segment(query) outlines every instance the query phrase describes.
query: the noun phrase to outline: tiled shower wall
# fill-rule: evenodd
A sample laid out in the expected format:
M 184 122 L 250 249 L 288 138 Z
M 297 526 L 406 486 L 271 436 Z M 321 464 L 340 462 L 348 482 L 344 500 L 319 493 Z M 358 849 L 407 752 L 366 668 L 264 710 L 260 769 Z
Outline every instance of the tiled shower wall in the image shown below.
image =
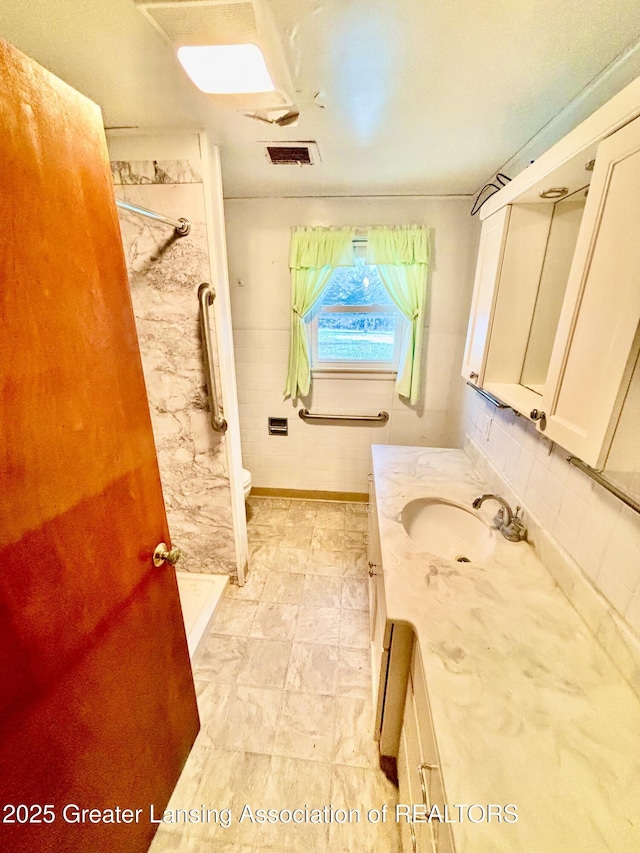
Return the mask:
M 183 552 L 179 567 L 191 572 L 232 574 L 236 568 L 230 489 L 225 437 L 211 429 L 204 363 L 200 336 L 197 292 L 200 282 L 211 280 L 205 219 L 204 192 L 199 161 L 174 160 L 160 161 L 111 162 L 117 197 L 177 219 L 184 216 L 193 223 L 189 236 L 177 237 L 169 226 L 120 210 L 119 215 L 166 508 L 173 543 Z
M 640 636 L 640 516 L 566 461 L 568 453 L 538 434 L 530 420 L 515 415 L 511 410 L 498 410 L 470 388 L 465 388 L 464 423 L 469 455 L 489 462 L 504 483 L 507 499 L 517 501 L 524 509 L 574 562 L 595 588 L 636 633 Z
M 461 385 L 457 381 L 465 338 L 479 230 L 477 222 L 469 216 L 470 202 L 465 198 L 404 197 L 224 199 L 233 323 L 244 466 L 252 471 L 254 487 L 367 493 L 372 443 L 385 444 L 461 447 L 463 439 L 460 430 Z M 395 378 L 355 378 L 349 374 L 315 376 L 309 397 L 294 403 L 284 399 L 290 329 L 290 282 L 288 258 L 292 226 L 393 225 L 422 223 L 431 229 L 433 253 L 429 279 L 422 372 L 424 390 L 417 405 L 412 406 L 395 392 Z M 334 425 L 302 422 L 297 414 L 304 405 L 313 412 L 340 414 L 376 414 L 383 409 L 389 412 L 389 422 L 383 425 Z M 268 436 L 268 416 L 289 418 L 289 436 Z

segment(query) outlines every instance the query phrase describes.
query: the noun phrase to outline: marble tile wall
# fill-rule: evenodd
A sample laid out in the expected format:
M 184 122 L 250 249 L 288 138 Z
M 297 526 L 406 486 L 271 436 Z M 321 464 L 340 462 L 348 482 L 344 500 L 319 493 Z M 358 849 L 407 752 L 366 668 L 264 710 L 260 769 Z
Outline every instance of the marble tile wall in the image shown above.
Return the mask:
M 541 436 L 526 418 L 518 417 L 510 410 L 498 410 L 468 387 L 465 396 L 464 420 L 468 453 L 494 488 L 500 487 L 506 498 L 524 506 L 528 526 L 534 528 L 542 559 L 556 575 L 557 580 L 596 633 L 612 638 L 611 622 L 608 629 L 595 613 L 597 609 L 589 599 L 588 589 L 602 600 L 605 607 L 611 609 L 617 644 L 633 650 L 630 660 L 635 657 L 640 646 L 640 516 L 577 469 L 566 463 L 567 452 Z M 629 673 L 636 669 L 634 679 L 640 687 L 637 665 L 630 662 Z M 488 418 L 490 422 L 488 440 L 485 436 Z
M 116 197 L 178 219 L 183 216 L 193 223 L 189 236 L 179 238 L 166 225 L 120 210 L 120 221 L 165 502 L 172 541 L 183 553 L 179 567 L 184 571 L 233 574 L 236 569 L 230 490 L 225 437 L 211 429 L 207 388 L 199 326 L 197 292 L 200 282 L 211 280 L 205 219 L 203 186 L 199 163 L 177 161 L 112 161 Z
M 379 769 L 376 743 L 373 739 L 374 716 L 371 682 L 364 505 L 277 499 L 249 498 L 248 529 L 252 568 L 245 587 L 229 586 L 214 618 L 211 635 L 194 671 L 202 728 L 168 808 L 232 808 L 233 819 L 227 828 L 218 824 L 162 825 L 149 853 L 200 853 L 206 851 L 320 853 L 400 853 L 398 826 L 391 821 L 376 825 L 366 820 L 367 811 L 386 803 L 392 811 L 398 792 Z M 286 809 L 329 806 L 360 810 L 359 824 L 255 824 L 239 820 L 243 806 Z

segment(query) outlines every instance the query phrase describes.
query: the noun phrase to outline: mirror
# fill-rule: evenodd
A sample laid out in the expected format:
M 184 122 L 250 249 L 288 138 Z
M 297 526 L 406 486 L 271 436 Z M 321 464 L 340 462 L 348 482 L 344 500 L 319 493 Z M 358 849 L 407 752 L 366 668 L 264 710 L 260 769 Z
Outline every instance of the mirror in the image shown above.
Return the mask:
M 537 292 L 520 379 L 520 384 L 539 394 L 543 392 L 549 366 L 555 336 L 568 279 L 571 263 L 586 202 L 587 191 L 584 187 L 554 204 Z

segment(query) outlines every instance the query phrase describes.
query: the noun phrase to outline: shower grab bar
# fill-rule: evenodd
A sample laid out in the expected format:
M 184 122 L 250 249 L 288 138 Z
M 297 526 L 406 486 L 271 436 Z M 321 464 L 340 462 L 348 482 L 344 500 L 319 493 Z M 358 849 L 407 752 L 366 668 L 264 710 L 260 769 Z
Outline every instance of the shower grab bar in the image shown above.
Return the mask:
M 207 373 L 207 382 L 211 404 L 211 425 L 216 432 L 225 432 L 228 425 L 226 419 L 223 417 L 218 399 L 215 377 L 209 311 L 209 307 L 213 305 L 215 297 L 215 291 L 212 286 L 205 282 L 199 286 L 198 295 L 200 314 L 200 326 Z
M 384 423 L 388 421 L 389 415 L 387 411 L 382 411 L 375 415 L 336 415 L 311 413 L 305 408 L 299 410 L 299 417 L 306 421 L 326 420 L 333 421 L 352 421 L 371 422 Z
M 116 206 L 121 209 L 173 226 L 176 232 L 177 236 L 185 236 L 189 234 L 191 227 L 190 221 L 185 218 L 181 218 L 177 220 L 171 218 L 147 209 L 116 198 Z

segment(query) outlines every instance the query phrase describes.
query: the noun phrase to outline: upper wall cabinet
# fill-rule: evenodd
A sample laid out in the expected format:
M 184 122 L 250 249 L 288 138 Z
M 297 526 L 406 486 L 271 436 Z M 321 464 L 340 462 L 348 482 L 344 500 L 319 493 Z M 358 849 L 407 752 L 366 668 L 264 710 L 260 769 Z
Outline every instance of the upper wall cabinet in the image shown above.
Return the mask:
M 640 132 L 640 80 L 635 81 L 486 203 L 463 369 L 463 378 L 481 387 L 522 414 L 534 419 L 547 436 L 594 467 L 602 467 L 635 362 L 640 306 Z

